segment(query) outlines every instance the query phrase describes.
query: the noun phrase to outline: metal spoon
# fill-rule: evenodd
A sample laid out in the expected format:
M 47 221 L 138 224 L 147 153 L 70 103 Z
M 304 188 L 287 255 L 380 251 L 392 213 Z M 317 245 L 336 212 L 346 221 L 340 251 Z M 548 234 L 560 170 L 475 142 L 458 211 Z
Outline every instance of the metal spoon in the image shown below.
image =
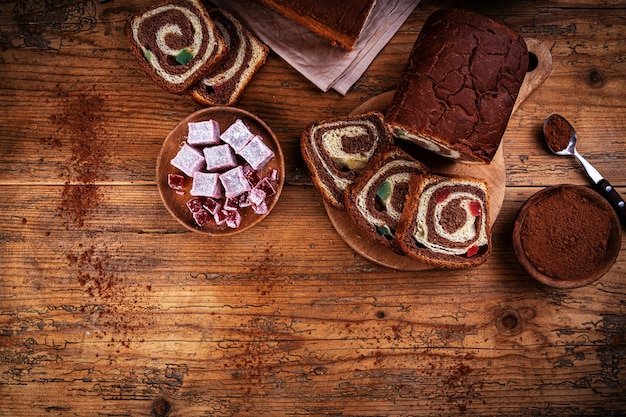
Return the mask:
M 580 155 L 576 149 L 577 134 L 571 124 L 563 117 L 557 114 L 552 114 L 544 121 L 543 128 L 543 133 L 549 148 L 554 153 L 558 155 L 573 156 L 581 163 L 590 179 L 595 183 L 599 190 L 612 205 L 620 216 L 623 222 L 626 222 L 626 204 L 623 198 L 617 192 L 607 180 L 603 178 L 599 172 L 586 160 Z

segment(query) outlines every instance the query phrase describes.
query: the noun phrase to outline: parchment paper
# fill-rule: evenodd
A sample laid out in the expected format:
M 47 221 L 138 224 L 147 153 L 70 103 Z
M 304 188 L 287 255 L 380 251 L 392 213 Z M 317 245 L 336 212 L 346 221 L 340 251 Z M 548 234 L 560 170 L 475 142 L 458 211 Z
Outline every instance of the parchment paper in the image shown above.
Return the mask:
M 378 0 L 353 51 L 348 51 L 332 46 L 328 40 L 291 21 L 251 0 L 210 0 L 213 4 L 232 12 L 252 32 L 276 53 L 314 84 L 323 91 L 327 91 L 331 88 L 343 95 L 352 87 L 418 4 L 420 0 Z

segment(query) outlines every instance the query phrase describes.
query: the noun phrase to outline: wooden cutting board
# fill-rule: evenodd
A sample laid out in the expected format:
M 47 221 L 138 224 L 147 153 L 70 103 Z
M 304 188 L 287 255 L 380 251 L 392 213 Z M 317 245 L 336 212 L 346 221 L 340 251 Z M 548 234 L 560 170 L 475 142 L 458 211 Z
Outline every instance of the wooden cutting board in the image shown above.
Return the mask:
M 430 265 L 418 262 L 406 256 L 400 255 L 368 238 L 351 220 L 345 212 L 336 209 L 325 203 L 325 208 L 333 226 L 345 242 L 354 250 L 362 256 L 377 264 L 398 270 L 407 271 L 417 271 L 435 269 Z M 473 165 L 458 163 L 429 153 L 427 159 L 421 159 L 419 154 L 412 153 L 434 173 L 451 175 L 470 176 L 485 180 L 488 184 L 490 200 L 489 212 L 491 225 L 495 223 L 504 200 L 506 183 L 506 170 L 502 146 L 500 146 L 492 161 L 489 165 Z M 527 46 L 531 57 L 531 70 L 527 73 L 512 112 L 548 77 L 552 68 L 552 57 L 548 48 L 537 39 L 526 39 Z M 386 112 L 392 100 L 394 91 L 389 91 L 372 98 L 351 111 L 351 115 L 374 111 Z

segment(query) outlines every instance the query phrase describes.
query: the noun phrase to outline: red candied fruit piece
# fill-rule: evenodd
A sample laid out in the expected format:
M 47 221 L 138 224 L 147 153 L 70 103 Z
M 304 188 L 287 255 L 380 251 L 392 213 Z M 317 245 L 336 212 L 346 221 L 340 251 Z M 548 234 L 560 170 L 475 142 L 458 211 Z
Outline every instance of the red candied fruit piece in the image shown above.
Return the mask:
M 247 192 L 239 196 L 238 203 L 240 208 L 243 208 L 250 207 L 252 203 L 250 202 L 249 197 L 249 192 Z
M 472 216 L 476 217 L 482 214 L 482 209 L 480 203 L 475 201 L 473 201 L 469 203 L 469 207 L 470 213 Z
M 193 213 L 193 217 L 197 225 L 201 227 L 208 223 L 211 219 L 211 215 L 208 211 L 204 209 L 201 209 Z
M 257 214 L 262 215 L 267 214 L 269 210 L 265 201 L 260 202 L 262 203 L 256 205 L 252 205 L 253 211 Z
M 451 192 L 449 188 L 442 188 L 437 194 L 436 198 L 436 202 L 438 203 L 442 203 L 450 194 L 450 192 Z
M 214 214 L 214 219 L 217 225 L 222 225 L 226 222 L 226 218 L 227 218 L 229 212 L 223 209 L 218 211 Z
M 180 191 L 183 189 L 184 183 L 184 178 L 182 175 L 176 174 L 168 174 L 168 186 L 172 189 Z
M 256 188 L 265 192 L 265 196 L 268 197 L 272 196 L 272 195 L 276 194 L 276 191 L 267 177 L 261 180 L 255 187 Z
M 250 165 L 247 164 L 243 166 L 244 174 L 244 175 L 248 181 L 253 187 L 257 185 L 260 181 L 261 179 L 258 174 L 258 172 L 253 169 Z
M 202 201 L 199 197 L 195 197 L 189 200 L 188 200 L 186 204 L 190 211 L 193 213 L 197 212 L 203 209 L 202 205 Z
M 237 228 L 240 226 L 242 218 L 241 217 L 240 213 L 237 211 L 230 211 L 226 216 L 225 220 L 226 224 L 229 228 Z
M 236 198 L 226 198 L 226 200 L 225 200 L 222 208 L 225 210 L 232 211 L 237 211 L 239 208 L 239 197 L 234 197 Z
M 222 208 L 222 205 L 216 200 L 212 198 L 206 198 L 203 205 L 203 208 L 213 215 L 215 215 L 216 212 Z
M 479 250 L 479 247 L 476 245 L 474 245 L 470 247 L 467 252 L 467 257 L 471 257 L 477 254 Z

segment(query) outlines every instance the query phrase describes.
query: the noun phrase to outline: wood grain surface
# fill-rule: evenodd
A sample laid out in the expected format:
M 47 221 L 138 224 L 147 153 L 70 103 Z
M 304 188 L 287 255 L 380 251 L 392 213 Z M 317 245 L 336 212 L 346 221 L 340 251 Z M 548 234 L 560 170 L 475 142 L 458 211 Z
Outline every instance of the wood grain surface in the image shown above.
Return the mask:
M 626 7 L 622 1 L 571 0 L 488 2 L 423 0 L 347 95 L 320 91 L 273 53 L 245 91 L 238 106 L 265 120 L 280 142 L 285 157 L 286 179 L 281 198 L 266 219 L 245 233 L 212 239 L 188 230 L 172 218 L 160 199 L 155 176 L 156 158 L 167 134 L 183 119 L 200 108 L 188 97 L 169 94 L 153 84 L 132 58 L 123 30 L 127 17 L 153 3 L 147 0 L 121 1 L 65 0 L 54 1 L 0 1 L 0 416 L 521 416 L 623 416 L 626 409 L 626 241 L 612 269 L 596 283 L 570 290 L 546 287 L 527 275 L 516 260 L 510 237 L 516 213 L 530 196 L 549 185 L 589 183 L 576 161 L 551 154 L 540 137 L 544 117 L 557 112 L 573 123 L 579 135 L 578 149 L 622 194 L 626 194 Z M 395 88 L 411 48 L 427 16 L 440 7 L 465 7 L 504 22 L 526 37 L 542 41 L 554 60 L 551 74 L 517 109 L 503 138 L 506 184 L 504 201 L 493 230 L 494 249 L 486 264 L 471 270 L 402 272 L 372 263 L 353 251 L 336 232 L 299 154 L 299 134 L 308 122 L 345 114 L 375 96 Z

